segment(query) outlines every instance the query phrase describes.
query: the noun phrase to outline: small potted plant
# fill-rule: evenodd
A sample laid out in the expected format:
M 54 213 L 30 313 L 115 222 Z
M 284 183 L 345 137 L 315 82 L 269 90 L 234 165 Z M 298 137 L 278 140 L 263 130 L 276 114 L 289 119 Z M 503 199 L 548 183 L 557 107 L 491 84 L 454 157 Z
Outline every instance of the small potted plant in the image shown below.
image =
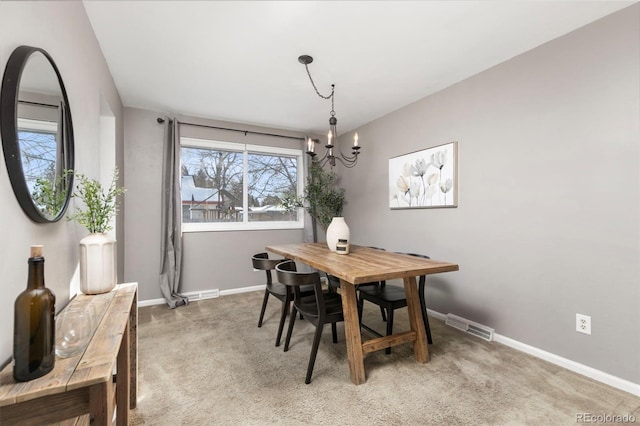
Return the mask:
M 89 179 L 83 174 L 72 171 L 77 182 L 72 197 L 80 199 L 84 205 L 84 208 L 77 206 L 74 212 L 68 216 L 68 220 L 74 220 L 88 230 L 90 234 L 80 241 L 80 290 L 86 294 L 98 294 L 110 291 L 115 287 L 117 279 L 116 254 L 116 240 L 106 233 L 112 229 L 111 221 L 117 212 L 119 204 L 119 196 L 125 192 L 125 188 L 117 186 L 119 171 L 115 168 L 111 183 L 106 192 L 100 182 L 94 179 Z

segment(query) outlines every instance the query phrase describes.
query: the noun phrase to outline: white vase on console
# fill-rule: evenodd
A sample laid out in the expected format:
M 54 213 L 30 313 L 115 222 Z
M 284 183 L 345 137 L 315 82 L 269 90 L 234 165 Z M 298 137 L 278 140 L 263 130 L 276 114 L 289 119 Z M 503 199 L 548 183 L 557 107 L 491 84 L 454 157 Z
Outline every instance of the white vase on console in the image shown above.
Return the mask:
M 80 241 L 80 290 L 85 294 L 99 294 L 109 292 L 115 287 L 117 279 L 116 252 L 116 240 L 110 236 L 104 233 L 94 233 L 87 236 Z
M 350 243 L 350 231 L 348 226 L 345 221 L 344 217 L 333 217 L 331 222 L 326 231 L 326 241 L 327 245 L 330 250 L 335 252 L 337 243 L 339 239 L 345 239 Z

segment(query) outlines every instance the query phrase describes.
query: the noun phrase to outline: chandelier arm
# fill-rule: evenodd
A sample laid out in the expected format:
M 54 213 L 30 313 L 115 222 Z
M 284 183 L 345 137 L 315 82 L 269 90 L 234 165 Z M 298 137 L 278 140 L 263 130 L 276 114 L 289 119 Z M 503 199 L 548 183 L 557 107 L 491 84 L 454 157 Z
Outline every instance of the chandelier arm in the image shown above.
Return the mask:
M 356 159 L 352 161 L 346 160 L 342 158 L 338 157 L 334 157 L 345 167 L 348 168 L 352 168 L 356 165 L 357 161 L 357 157 Z
M 342 151 L 338 141 L 336 137 L 336 141 L 334 145 L 334 149 L 337 148 L 337 150 L 341 157 L 347 161 L 349 161 L 357 159 L 358 154 L 352 152 L 352 154 L 350 155 L 345 155 Z
M 318 160 L 319 165 L 322 167 L 329 161 L 329 157 L 325 154 L 325 156 L 320 160 Z
M 313 162 L 317 162 L 323 164 L 325 163 L 328 157 L 328 151 L 325 151 L 324 155 L 320 158 L 316 159 L 316 153 L 312 154 L 308 152 L 306 153 L 311 156 L 311 161 Z

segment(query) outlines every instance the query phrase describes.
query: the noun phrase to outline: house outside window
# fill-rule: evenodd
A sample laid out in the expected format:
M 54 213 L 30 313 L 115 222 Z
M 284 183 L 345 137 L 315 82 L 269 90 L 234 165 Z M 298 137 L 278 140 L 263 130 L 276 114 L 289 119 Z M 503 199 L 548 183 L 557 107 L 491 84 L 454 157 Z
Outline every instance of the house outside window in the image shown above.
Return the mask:
M 283 198 L 289 195 L 301 195 L 303 189 L 302 150 L 181 137 L 181 172 L 182 228 L 183 232 L 303 228 L 303 209 L 288 211 L 282 205 Z

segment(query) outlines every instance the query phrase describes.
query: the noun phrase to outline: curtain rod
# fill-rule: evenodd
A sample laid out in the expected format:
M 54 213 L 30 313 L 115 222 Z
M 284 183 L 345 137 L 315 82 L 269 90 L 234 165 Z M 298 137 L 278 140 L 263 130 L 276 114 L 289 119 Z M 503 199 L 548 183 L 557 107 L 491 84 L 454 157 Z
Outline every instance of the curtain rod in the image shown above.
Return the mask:
M 221 127 L 209 125 L 200 124 L 184 122 L 174 120 L 179 124 L 192 126 L 197 127 L 210 128 L 220 130 L 230 131 L 242 133 L 246 134 L 252 134 L 277 137 L 296 140 L 301 141 L 305 141 L 305 138 L 301 137 L 297 137 L 270 133 L 253 131 Z M 161 117 L 157 117 L 157 122 L 161 124 L 164 123 L 165 119 Z

